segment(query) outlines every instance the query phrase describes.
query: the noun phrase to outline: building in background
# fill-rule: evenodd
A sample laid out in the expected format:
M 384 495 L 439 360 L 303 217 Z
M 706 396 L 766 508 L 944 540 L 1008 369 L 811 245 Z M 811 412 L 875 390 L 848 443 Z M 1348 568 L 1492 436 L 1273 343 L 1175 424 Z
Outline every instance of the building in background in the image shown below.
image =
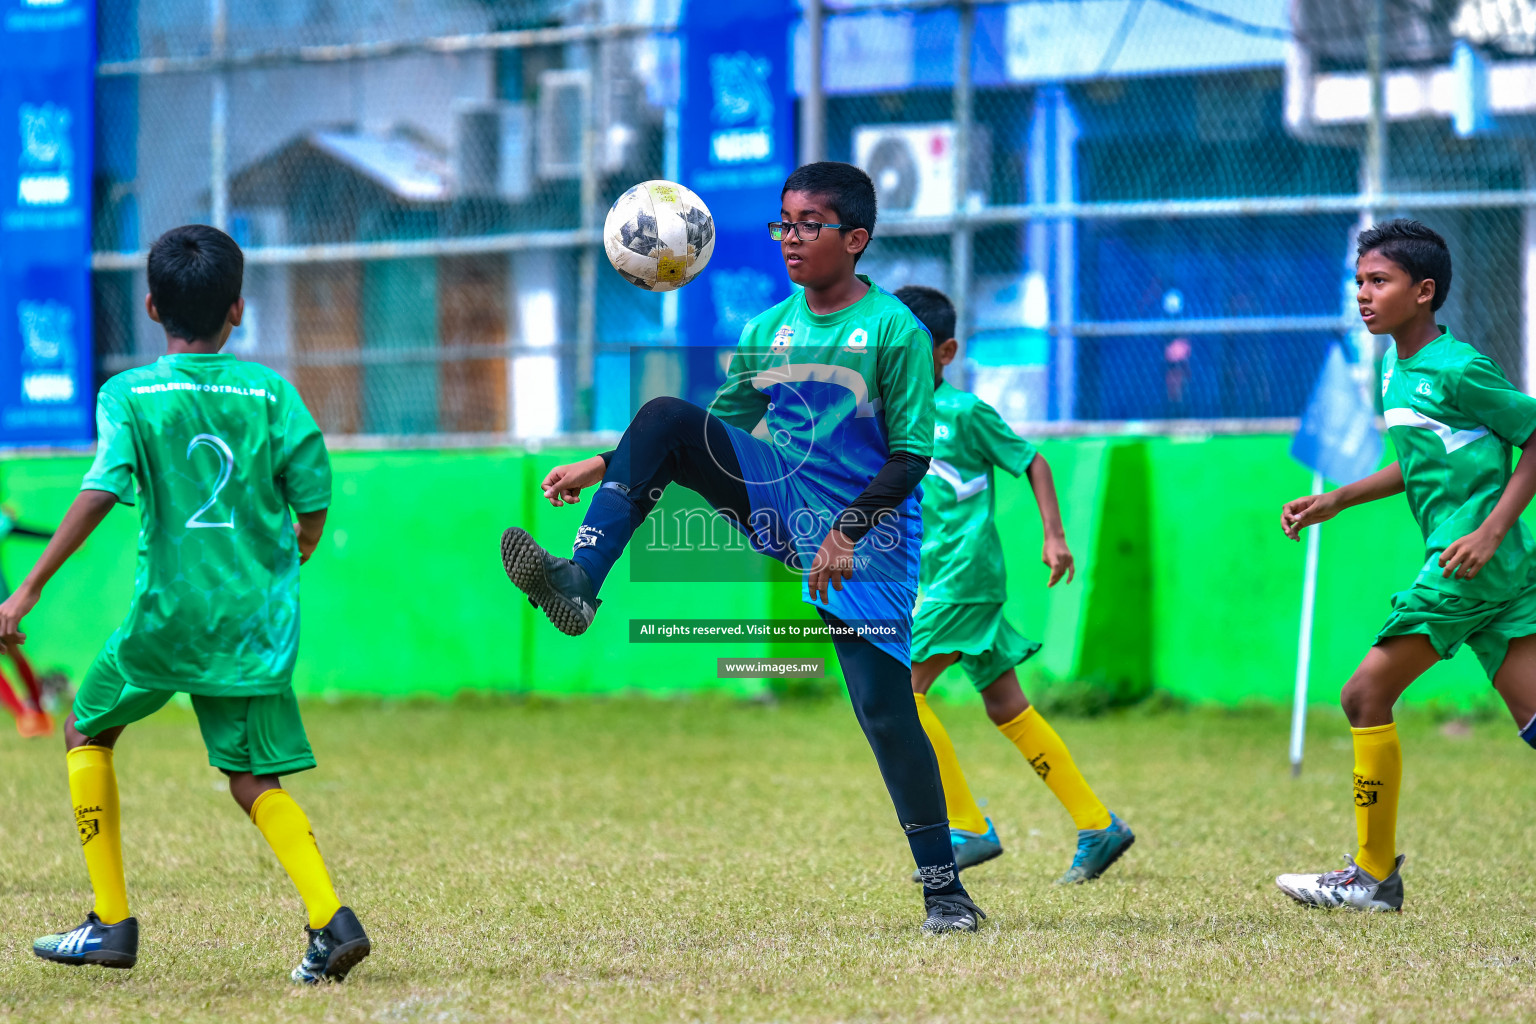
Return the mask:
M 1425 0 L 1382 4 L 1383 129 L 1372 143 L 1370 48 L 1377 0 L 1031 0 L 915 9 L 863 0 L 821 10 L 821 74 L 813 74 L 807 18 L 788 24 L 799 118 L 823 126 L 821 152 L 866 166 L 880 186 L 881 220 L 864 268 L 881 284 L 933 283 L 955 294 L 968 327 L 966 380 L 1017 423 L 1206 420 L 1216 429 L 1262 426 L 1300 413 L 1330 341 L 1352 333 L 1350 242 L 1363 217 L 1415 213 L 1450 237 L 1459 262 L 1446 320 L 1524 382 L 1536 342 L 1536 172 L 1530 140 L 1536 121 L 1536 0 Z M 329 433 L 405 438 L 466 434 L 527 437 L 623 427 L 637 399 L 683 388 L 720 361 L 678 358 L 678 300 L 633 289 L 602 261 L 596 229 L 610 200 L 634 181 L 678 174 L 680 57 L 688 16 L 676 0 L 640 2 L 305 0 L 103 0 L 99 7 L 95 313 L 100 375 L 154 358 L 161 342 L 141 314 L 143 250 L 161 229 L 190 220 L 223 223 L 248 250 L 251 317 L 232 348 L 278 367 L 296 381 Z

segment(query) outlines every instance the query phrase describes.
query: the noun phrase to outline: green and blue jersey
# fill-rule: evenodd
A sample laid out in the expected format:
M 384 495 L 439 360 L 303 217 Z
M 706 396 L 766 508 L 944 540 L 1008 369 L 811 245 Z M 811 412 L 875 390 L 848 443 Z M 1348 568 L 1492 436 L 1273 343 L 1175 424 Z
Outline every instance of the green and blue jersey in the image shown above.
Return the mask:
M 749 435 L 733 433 L 733 444 L 754 509 L 750 532 L 758 549 L 807 568 L 836 517 L 860 495 L 895 450 L 926 457 L 932 454 L 934 414 L 932 340 L 927 331 L 899 299 L 861 277 L 870 288 L 860 300 L 829 315 L 813 313 L 800 291 L 749 321 L 709 411 Z M 908 628 L 917 585 L 922 526 L 919 491 L 905 498 L 890 520 L 874 527 L 857 545 L 854 579 L 833 595 L 829 611 L 845 620 L 905 619 Z M 905 660 L 908 648 L 905 632 L 900 642 L 884 646 Z

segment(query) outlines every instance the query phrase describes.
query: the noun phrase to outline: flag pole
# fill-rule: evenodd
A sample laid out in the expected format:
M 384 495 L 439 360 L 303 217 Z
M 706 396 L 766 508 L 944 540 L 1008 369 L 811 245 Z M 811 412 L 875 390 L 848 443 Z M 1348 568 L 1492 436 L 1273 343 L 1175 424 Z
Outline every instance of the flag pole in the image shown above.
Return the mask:
M 1319 556 L 1320 524 L 1308 527 L 1297 660 L 1290 741 L 1290 761 L 1292 778 L 1299 777 L 1303 758 L 1305 735 L 1305 725 Z M 1312 482 L 1312 495 L 1322 494 L 1324 483 L 1321 473 L 1314 472 Z

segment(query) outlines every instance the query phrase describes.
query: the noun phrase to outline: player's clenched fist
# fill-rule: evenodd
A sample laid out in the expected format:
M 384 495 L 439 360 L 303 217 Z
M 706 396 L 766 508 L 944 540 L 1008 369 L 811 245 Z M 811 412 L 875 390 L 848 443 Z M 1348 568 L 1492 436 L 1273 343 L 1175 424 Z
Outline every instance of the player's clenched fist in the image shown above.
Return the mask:
M 1330 519 L 1337 515 L 1339 510 L 1330 493 L 1321 495 L 1309 495 L 1295 499 L 1285 504 L 1282 511 L 1282 530 L 1291 540 L 1299 540 L 1299 533 L 1305 527 L 1317 525 Z
M 553 468 L 543 480 L 542 491 L 547 500 L 555 507 L 580 502 L 580 489 L 600 483 L 606 470 L 606 464 L 601 456 L 594 456 L 575 463 L 559 465 Z

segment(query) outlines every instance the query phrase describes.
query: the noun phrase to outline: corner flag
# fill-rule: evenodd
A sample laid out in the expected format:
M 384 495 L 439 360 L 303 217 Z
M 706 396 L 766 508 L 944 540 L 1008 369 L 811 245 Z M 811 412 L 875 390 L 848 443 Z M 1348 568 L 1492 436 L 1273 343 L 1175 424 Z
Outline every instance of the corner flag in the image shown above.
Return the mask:
M 1312 396 L 1291 447 L 1290 455 L 1313 470 L 1312 494 L 1322 494 L 1325 479 L 1350 484 L 1375 472 L 1384 451 L 1384 441 L 1376 426 L 1374 408 L 1357 380 L 1339 342 L 1331 345 Z M 1320 542 L 1320 526 L 1308 527 L 1290 748 L 1292 776 L 1300 775 L 1305 733 L 1305 721 Z
M 1359 384 L 1340 344 L 1335 342 L 1331 346 L 1290 450 L 1291 456 L 1326 479 L 1345 484 L 1364 478 L 1376 470 L 1384 451 L 1384 442 L 1377 428 L 1375 411 Z

